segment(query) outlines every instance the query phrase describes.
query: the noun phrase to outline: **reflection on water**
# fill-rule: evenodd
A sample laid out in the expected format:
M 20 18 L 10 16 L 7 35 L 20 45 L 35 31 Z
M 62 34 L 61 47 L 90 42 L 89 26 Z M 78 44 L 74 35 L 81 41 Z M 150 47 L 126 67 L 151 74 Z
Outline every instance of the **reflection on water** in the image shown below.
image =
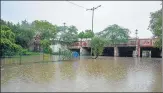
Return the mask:
M 82 58 L 79 60 L 55 62 L 43 63 L 36 63 L 23 65 L 9 66 L 4 66 L 4 70 L 1 71 L 1 88 L 3 93 L 4 91 L 11 92 L 11 91 L 18 92 L 16 91 L 24 92 L 22 91 L 29 92 L 46 92 L 65 91 L 69 92 L 74 91 L 78 91 L 80 92 L 85 91 L 93 92 L 97 91 L 106 92 L 118 92 L 123 91 L 128 92 L 132 91 L 133 92 L 147 92 L 149 91 L 160 92 L 162 87 L 161 63 L 161 59 L 154 59 L 150 58 L 146 59 L 142 58 L 137 59 L 135 58 L 123 58 L 105 57 L 101 57 L 97 59 L 92 59 Z
M 75 62 L 67 62 L 59 64 L 60 74 L 61 72 L 60 76 L 61 74 L 61 79 L 63 79 L 74 80 L 76 75 L 76 70 L 74 68 L 73 64 L 75 64 Z

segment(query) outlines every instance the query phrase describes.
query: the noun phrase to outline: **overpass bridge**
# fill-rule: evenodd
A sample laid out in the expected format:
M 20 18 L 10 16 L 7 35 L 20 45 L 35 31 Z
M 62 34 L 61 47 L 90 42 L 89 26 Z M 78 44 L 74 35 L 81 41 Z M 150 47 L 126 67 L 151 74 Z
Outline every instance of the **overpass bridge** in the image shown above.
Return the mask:
M 138 39 L 136 43 L 136 39 L 128 39 L 130 40 L 126 43 L 117 44 L 117 46 L 115 49 L 113 46 L 109 45 L 104 47 L 103 53 L 102 56 L 113 56 L 128 57 L 132 57 L 135 52 L 136 48 L 137 45 L 138 56 L 140 57 L 144 56 L 157 57 L 161 57 L 161 52 L 163 51 L 159 49 L 154 47 L 154 43 L 156 39 L 142 38 L 144 39 Z M 71 50 L 80 52 L 80 55 L 90 55 L 91 48 L 90 47 L 90 40 L 86 40 L 84 41 L 80 41 L 76 42 L 67 48 L 69 48 Z

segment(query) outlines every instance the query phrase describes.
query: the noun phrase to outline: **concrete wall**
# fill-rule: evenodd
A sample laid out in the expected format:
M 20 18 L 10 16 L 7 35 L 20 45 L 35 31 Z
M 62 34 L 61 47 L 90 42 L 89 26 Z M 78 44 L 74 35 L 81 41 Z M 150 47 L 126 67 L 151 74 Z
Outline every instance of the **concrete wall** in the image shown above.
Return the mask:
M 89 55 L 91 53 L 86 49 L 81 47 L 80 50 L 80 55 Z
M 119 56 L 119 52 L 118 47 L 114 47 L 114 56 L 117 57 Z
M 68 48 L 65 46 L 61 46 L 60 44 L 56 44 L 54 45 L 50 45 L 50 49 L 51 48 L 53 52 L 59 52 L 59 48 L 62 50 L 66 50 Z

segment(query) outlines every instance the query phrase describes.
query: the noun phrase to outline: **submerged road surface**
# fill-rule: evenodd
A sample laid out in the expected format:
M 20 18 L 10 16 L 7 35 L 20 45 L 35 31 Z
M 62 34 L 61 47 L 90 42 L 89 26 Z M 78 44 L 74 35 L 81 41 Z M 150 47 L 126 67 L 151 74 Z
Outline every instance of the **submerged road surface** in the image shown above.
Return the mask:
M 1 69 L 1 91 L 4 92 L 59 92 L 96 92 L 161 92 L 162 90 L 162 86 L 161 63 L 161 58 L 141 58 L 137 59 L 133 58 L 124 58 L 104 57 L 100 57 L 97 59 L 92 59 L 82 58 L 79 60 L 59 62 L 37 63 L 35 63 L 20 65 L 4 66 L 2 71 Z

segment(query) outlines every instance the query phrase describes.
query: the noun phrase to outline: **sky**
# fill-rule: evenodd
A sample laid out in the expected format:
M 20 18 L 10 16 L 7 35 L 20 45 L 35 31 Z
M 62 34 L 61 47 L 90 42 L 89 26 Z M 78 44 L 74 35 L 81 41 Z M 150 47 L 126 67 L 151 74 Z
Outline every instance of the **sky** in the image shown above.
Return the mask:
M 152 34 L 148 29 L 150 18 L 150 13 L 158 10 L 161 9 L 161 1 L 69 1 L 71 2 L 65 1 L 1 1 L 1 17 L 3 20 L 10 21 L 14 23 L 20 22 L 25 19 L 29 22 L 31 22 L 35 20 L 46 20 L 52 23 L 53 24 L 61 26 L 65 22 L 67 26 L 73 25 L 76 26 L 79 31 L 79 32 L 83 31 L 87 29 L 91 29 L 92 27 L 92 11 L 86 11 L 86 9 L 89 9 L 96 6 L 101 5 L 101 7 L 100 7 L 94 11 L 94 32 L 99 32 L 103 30 L 110 25 L 116 24 L 122 27 L 127 28 L 131 31 L 130 37 L 135 37 L 135 31 L 137 28 L 138 32 L 138 37 L 141 38 L 148 38 L 152 37 Z M 74 3 L 83 7 L 81 7 L 77 6 L 71 3 Z

